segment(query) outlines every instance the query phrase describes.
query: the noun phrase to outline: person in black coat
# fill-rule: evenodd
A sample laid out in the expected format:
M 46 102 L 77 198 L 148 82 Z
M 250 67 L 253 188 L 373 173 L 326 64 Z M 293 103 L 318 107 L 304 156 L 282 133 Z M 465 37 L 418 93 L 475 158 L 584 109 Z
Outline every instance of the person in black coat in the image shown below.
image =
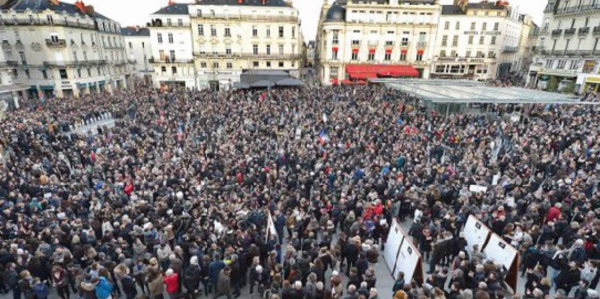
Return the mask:
M 132 299 L 136 298 L 137 294 L 137 290 L 135 280 L 129 275 L 125 275 L 121 280 L 122 289 L 125 294 L 126 298 L 127 299 Z
M 359 256 L 360 251 L 357 245 L 354 241 L 350 240 L 346 246 L 345 245 L 344 251 L 347 263 L 347 269 L 346 273 L 349 275 L 351 267 L 355 266 Z
M 557 286 L 557 289 L 562 289 L 568 294 L 572 287 L 576 286 L 580 279 L 580 271 L 577 266 L 576 262 L 569 262 L 569 269 L 565 271 L 561 271 L 561 273 L 556 277 L 555 282 Z
M 201 269 L 198 263 L 198 258 L 194 255 L 190 260 L 190 266 L 186 270 L 184 275 L 183 284 L 186 289 L 186 298 L 195 298 L 198 291 L 198 287 L 200 283 L 201 279 Z

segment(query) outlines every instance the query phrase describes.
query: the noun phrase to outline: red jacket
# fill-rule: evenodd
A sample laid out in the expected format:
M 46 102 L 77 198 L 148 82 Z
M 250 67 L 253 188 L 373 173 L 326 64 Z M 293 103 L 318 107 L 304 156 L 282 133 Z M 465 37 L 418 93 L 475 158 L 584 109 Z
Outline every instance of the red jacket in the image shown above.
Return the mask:
M 555 222 L 559 217 L 561 213 L 560 209 L 554 206 L 550 208 L 546 217 L 546 223 L 551 222 L 549 221 Z
M 166 286 L 166 291 L 171 294 L 173 293 L 177 293 L 178 291 L 179 286 L 178 281 L 179 280 L 178 275 L 179 274 L 175 273 L 174 274 L 167 276 L 164 277 L 164 282 Z

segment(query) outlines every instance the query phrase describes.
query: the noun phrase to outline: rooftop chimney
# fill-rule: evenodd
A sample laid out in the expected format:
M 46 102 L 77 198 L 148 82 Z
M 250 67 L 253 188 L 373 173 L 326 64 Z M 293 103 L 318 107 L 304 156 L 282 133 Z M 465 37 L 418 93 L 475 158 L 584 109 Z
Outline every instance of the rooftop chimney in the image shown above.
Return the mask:
M 55 5 L 59 5 L 60 3 L 60 1 L 58 0 L 50 0 L 51 4 Z
M 262 5 L 266 5 L 267 4 L 267 0 L 260 0 L 262 1 Z
M 85 6 L 83 2 L 81 1 L 76 1 L 74 4 L 79 10 L 85 13 Z
M 170 6 L 176 4 L 176 2 L 172 0 L 169 0 L 168 2 L 168 6 Z
M 244 2 L 244 0 L 237 0 L 238 5 L 239 4 L 243 4 Z

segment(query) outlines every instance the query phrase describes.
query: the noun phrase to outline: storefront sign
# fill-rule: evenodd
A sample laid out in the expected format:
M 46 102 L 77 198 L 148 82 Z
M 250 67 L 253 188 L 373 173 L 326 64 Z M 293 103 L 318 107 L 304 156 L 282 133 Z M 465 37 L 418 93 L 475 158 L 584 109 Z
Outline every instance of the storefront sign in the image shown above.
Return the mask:
M 590 83 L 600 83 L 600 77 L 587 77 L 585 81 L 585 82 Z
M 582 71 L 582 73 L 591 73 L 593 72 L 596 65 L 596 61 L 594 60 L 585 60 L 584 65 Z
M 493 36 L 497 36 L 501 34 L 500 31 L 499 31 L 493 30 L 495 31 L 466 31 L 465 30 L 464 35 L 480 35 Z

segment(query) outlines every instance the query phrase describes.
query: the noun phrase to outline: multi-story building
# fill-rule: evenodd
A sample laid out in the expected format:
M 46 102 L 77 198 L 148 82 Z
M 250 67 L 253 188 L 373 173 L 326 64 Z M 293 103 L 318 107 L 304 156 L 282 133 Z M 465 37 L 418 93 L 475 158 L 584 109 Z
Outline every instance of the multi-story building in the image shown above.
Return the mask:
M 600 55 L 600 1 L 592 0 L 568 0 L 562 1 L 550 0 L 544 11 L 544 16 L 541 30 L 536 47 L 536 53 L 528 77 L 528 84 L 533 87 L 544 89 L 548 88 L 555 89 L 547 84 L 551 81 L 558 82 L 558 90 L 570 84 L 576 84 L 577 91 L 599 90 L 600 80 L 598 73 L 598 63 Z
M 316 58 L 318 71 L 323 84 L 354 83 L 377 77 L 429 77 L 440 12 L 440 7 L 437 0 L 373 0 L 369 1 L 357 0 L 338 0 L 332 6 L 325 0 L 321 12 L 317 35 Z
M 240 81 L 240 76 L 245 70 L 253 69 L 279 71 L 286 71 L 292 76 L 298 78 L 300 74 L 303 41 L 300 27 L 299 12 L 288 1 L 280 0 L 203 0 L 189 6 L 195 63 L 199 88 L 227 88 L 233 84 Z
M 197 88 L 193 56 L 192 34 L 190 28 L 190 19 L 188 11 L 188 4 L 180 4 L 169 2 L 169 5 L 157 11 L 151 15 L 151 21 L 148 25 L 150 32 L 152 56 L 149 61 L 153 65 L 154 71 L 154 83 L 155 87 L 168 88 Z
M 466 0 L 455 0 L 453 5 L 443 5 L 440 19 L 435 47 L 436 51 L 432 71 L 432 78 L 463 78 L 481 80 L 493 79 L 508 73 L 513 69 L 513 63 L 519 60 L 518 56 L 520 50 L 519 45 L 521 41 L 522 24 L 519 20 L 520 16 L 517 10 L 510 7 L 507 1 L 484 1 L 477 3 L 470 3 Z
M 121 28 L 121 32 L 124 37 L 124 40 L 129 61 L 135 63 L 133 66 L 134 76 L 132 84 L 144 83 L 145 84 L 152 84 L 152 79 L 154 72 L 154 68 L 150 61 L 152 54 L 150 32 L 148 28 L 133 27 Z
M 309 41 L 306 48 L 306 66 L 309 67 L 313 67 L 315 63 L 316 41 Z
M 0 102 L 5 102 L 0 104 L 0 121 L 2 118 L 2 114 L 7 110 L 11 110 L 19 107 L 19 98 L 27 97 L 27 91 L 30 87 L 23 84 L 18 81 L 13 79 L 13 68 L 17 65 L 16 61 L 8 61 L 4 56 L 4 52 L 0 50 Z
M 15 81 L 30 86 L 30 96 L 56 96 L 60 97 L 79 96 L 97 90 L 102 90 L 111 92 L 115 89 L 126 88 L 126 77 L 129 73 L 129 66 L 126 57 L 123 39 L 120 33 L 120 24 L 94 11 L 93 7 L 84 5 L 81 1 L 71 4 L 60 2 L 56 0 L 9 0 L 1 6 L 0 21 L 0 34 L 4 56 L 13 66 L 12 75 Z
M 514 62 L 513 66 L 511 69 L 520 75 L 524 78 L 526 77 L 530 67 L 533 62 L 533 58 L 534 50 L 537 40 L 539 33 L 539 26 L 533 22 L 532 17 L 528 15 L 521 15 L 519 19 L 522 24 L 521 35 L 519 43 L 519 48 L 517 56 L 518 60 Z

